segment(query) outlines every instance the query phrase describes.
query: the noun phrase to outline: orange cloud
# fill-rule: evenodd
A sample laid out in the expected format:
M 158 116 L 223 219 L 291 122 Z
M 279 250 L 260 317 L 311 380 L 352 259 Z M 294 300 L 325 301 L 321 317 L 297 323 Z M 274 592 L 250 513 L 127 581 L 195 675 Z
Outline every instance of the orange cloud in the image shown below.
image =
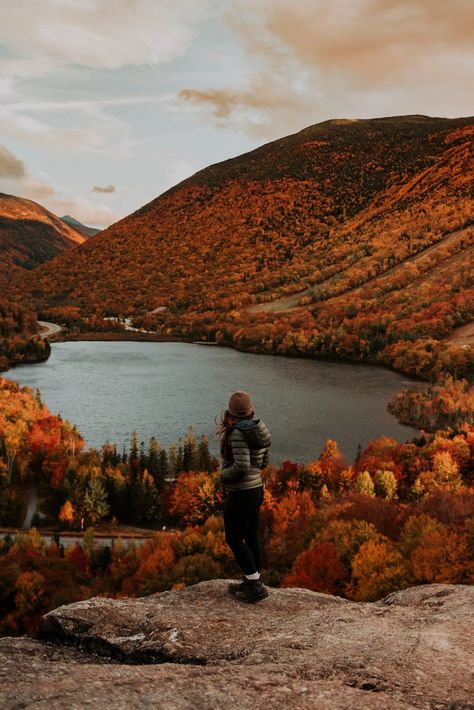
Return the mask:
M 316 66 L 325 71 L 340 71 L 365 86 L 400 74 L 411 68 L 415 75 L 420 62 L 424 67 L 442 54 L 466 52 L 473 56 L 474 4 L 469 0 L 409 0 L 356 0 L 333 2 L 325 0 L 302 0 L 292 5 L 285 0 L 266 0 L 257 3 L 266 32 L 291 50 L 303 63 Z M 248 24 L 247 31 L 254 32 Z
M 474 59 L 474 3 L 470 0 L 378 0 L 297 0 L 235 0 L 226 14 L 228 24 L 239 39 L 252 65 L 247 87 L 187 88 L 180 93 L 181 99 L 209 112 L 218 124 L 244 128 L 248 132 L 269 137 L 330 117 L 389 115 L 395 113 L 431 113 L 437 115 L 465 114 L 471 99 L 469 89 Z
M 15 156 L 4 146 L 0 145 L 0 177 L 18 179 L 26 176 L 27 172 L 24 163 Z

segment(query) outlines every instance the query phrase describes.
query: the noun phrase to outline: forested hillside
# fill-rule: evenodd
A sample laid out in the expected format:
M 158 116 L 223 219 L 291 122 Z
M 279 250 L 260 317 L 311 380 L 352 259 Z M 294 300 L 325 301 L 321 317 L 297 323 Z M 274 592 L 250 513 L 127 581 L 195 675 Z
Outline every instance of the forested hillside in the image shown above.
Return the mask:
M 146 329 L 230 343 L 245 349 L 372 360 L 425 376 L 451 370 L 464 375 L 473 365 L 468 351 L 438 343 L 455 328 L 474 319 L 474 201 L 473 118 L 447 119 L 409 116 L 382 119 L 327 121 L 200 172 L 82 245 L 72 263 L 66 254 L 37 269 L 28 297 L 41 310 L 78 305 L 84 314 L 132 315 Z M 159 306 L 167 309 L 150 315 Z
M 43 207 L 32 201 L 11 195 L 0 193 L 0 249 L 1 257 L 0 268 L 4 273 L 11 264 L 29 270 L 78 244 L 86 241 L 84 236 Z
M 0 378 L 0 525 L 20 525 L 26 481 L 34 477 L 39 488 L 37 524 L 55 531 L 55 541 L 49 544 L 37 531 L 0 540 L 0 566 L 3 574 L 0 589 L 0 633 L 33 633 L 41 614 L 61 604 L 94 596 L 140 596 L 209 579 L 237 575 L 238 569 L 225 539 L 222 516 L 222 487 L 205 438 L 196 439 L 192 431 L 166 452 L 154 436 L 146 447 L 133 434 L 127 451 L 107 442 L 98 450 L 85 450 L 82 436 L 71 424 L 48 411 L 37 393 Z M 328 439 L 318 458 L 303 465 L 286 461 L 279 468 L 269 465 L 263 471 L 265 495 L 261 518 L 261 533 L 265 548 L 264 581 L 276 586 L 301 587 L 362 601 L 376 600 L 395 590 L 426 583 L 474 583 L 474 427 L 462 417 L 467 396 L 473 398 L 473 388 L 451 385 L 445 390 L 438 389 L 436 396 L 450 402 L 450 426 L 401 444 L 385 436 L 369 443 L 353 463 L 345 460 L 334 441 Z M 116 540 L 112 546 L 95 543 L 93 527 L 110 533 L 123 523 L 159 530 L 141 546 Z M 63 531 L 89 528 L 79 542 L 64 548 Z
M 40 361 L 47 358 L 51 347 L 39 334 L 36 314 L 29 308 L 24 308 L 18 304 L 23 288 L 30 288 L 31 269 L 61 253 L 85 241 L 85 237 L 44 208 L 33 201 L 0 192 L 0 370 L 8 369 L 9 364 Z
M 11 364 L 30 362 L 36 362 L 47 359 L 50 353 L 50 344 L 40 336 L 36 318 L 36 314 L 14 303 L 9 302 L 0 297 L 0 370 L 7 370 Z

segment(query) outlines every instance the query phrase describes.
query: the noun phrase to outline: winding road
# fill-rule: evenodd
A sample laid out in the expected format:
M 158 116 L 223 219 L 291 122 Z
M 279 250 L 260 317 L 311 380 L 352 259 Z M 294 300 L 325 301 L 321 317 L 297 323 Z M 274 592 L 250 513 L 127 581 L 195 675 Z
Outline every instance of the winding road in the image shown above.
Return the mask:
M 62 330 L 61 326 L 53 323 L 42 321 L 37 321 L 40 328 L 40 334 L 44 337 L 48 338 L 58 333 Z
M 23 522 L 22 529 L 27 530 L 31 529 L 33 520 L 37 510 L 37 500 L 38 500 L 36 479 L 34 474 L 30 469 L 27 479 L 27 487 L 28 501 L 26 514 Z

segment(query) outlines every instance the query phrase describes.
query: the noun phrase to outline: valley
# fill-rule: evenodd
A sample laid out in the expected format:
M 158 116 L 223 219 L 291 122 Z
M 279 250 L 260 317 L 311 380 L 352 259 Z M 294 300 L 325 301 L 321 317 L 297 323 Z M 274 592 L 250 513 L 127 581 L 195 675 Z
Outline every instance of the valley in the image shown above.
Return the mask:
M 14 288 L 22 304 L 37 311 L 42 319 L 64 325 L 64 337 L 112 331 L 110 317 L 128 318 L 131 327 L 161 336 L 211 342 L 253 352 L 360 361 L 388 365 L 407 374 L 429 378 L 454 370 L 466 374 L 473 368 L 473 353 L 458 348 L 447 338 L 452 331 L 471 322 L 474 316 L 473 211 L 474 160 L 472 148 L 473 119 L 436 119 L 423 116 L 405 116 L 352 122 L 326 121 L 248 153 L 205 169 L 80 245 L 72 261 L 66 253 L 34 269 L 28 282 Z

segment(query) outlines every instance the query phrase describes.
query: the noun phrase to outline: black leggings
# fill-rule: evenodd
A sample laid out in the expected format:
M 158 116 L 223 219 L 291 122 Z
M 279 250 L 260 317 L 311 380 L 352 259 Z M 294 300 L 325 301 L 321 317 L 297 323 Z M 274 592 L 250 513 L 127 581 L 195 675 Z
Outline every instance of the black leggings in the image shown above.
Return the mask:
M 252 489 L 237 491 L 229 491 L 224 510 L 225 538 L 234 555 L 235 559 L 245 575 L 250 575 L 260 570 L 262 559 L 262 551 L 258 535 L 259 521 L 259 513 L 263 500 L 263 485 Z

